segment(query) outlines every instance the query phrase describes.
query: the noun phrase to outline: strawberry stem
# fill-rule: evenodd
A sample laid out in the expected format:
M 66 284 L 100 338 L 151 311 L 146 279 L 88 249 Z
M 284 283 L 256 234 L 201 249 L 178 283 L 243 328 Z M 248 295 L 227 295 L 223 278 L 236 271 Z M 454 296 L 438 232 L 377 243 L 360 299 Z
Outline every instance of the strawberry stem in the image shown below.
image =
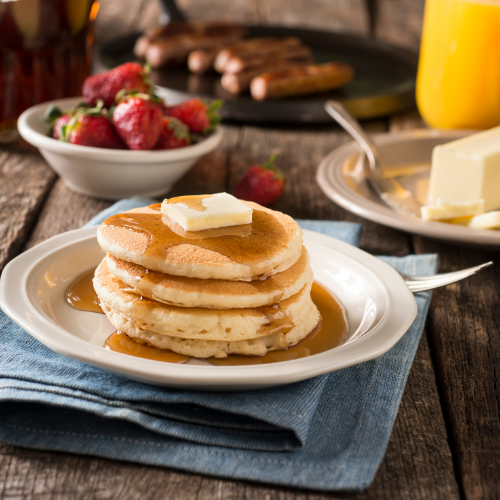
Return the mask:
M 274 178 L 277 179 L 281 179 L 285 180 L 285 178 L 283 172 L 276 166 L 274 162 L 278 158 L 279 154 L 272 154 L 269 159 L 266 163 L 262 165 L 262 167 L 268 170 L 270 170 L 274 172 Z
M 221 117 L 219 113 L 219 110 L 223 104 L 223 100 L 217 100 L 206 103 L 206 111 L 209 121 L 209 125 L 203 129 L 203 134 L 206 134 L 212 131 L 215 127 L 215 126 L 221 122 Z

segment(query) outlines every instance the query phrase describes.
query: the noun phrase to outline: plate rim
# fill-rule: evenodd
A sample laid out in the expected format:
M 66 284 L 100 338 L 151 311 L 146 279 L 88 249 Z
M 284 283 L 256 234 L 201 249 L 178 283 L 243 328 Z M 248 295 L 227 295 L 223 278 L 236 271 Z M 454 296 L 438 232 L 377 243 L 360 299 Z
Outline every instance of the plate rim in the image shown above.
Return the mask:
M 399 340 L 412 324 L 417 314 L 416 301 L 399 274 L 391 266 L 359 249 L 334 238 L 304 229 L 304 240 L 316 243 L 344 254 L 375 274 L 387 293 L 393 306 L 369 335 L 355 342 L 315 356 L 279 363 L 278 373 L 276 368 L 278 364 L 224 367 L 192 365 L 171 365 L 111 352 L 71 335 L 63 328 L 52 323 L 37 312 L 29 298 L 27 285 L 30 274 L 40 262 L 55 252 L 76 244 L 85 244 L 96 237 L 97 226 L 74 230 L 52 237 L 18 256 L 7 264 L 2 274 L 0 284 L 0 305 L 4 312 L 32 336 L 55 352 L 127 378 L 150 384 L 189 389 L 218 391 L 255 389 L 283 385 L 307 379 L 376 358 L 386 352 Z M 53 338 L 62 333 L 65 341 Z M 160 374 L 156 369 L 159 365 L 164 366 Z M 16 289 L 15 282 L 22 283 Z M 129 363 L 121 363 L 126 358 Z
M 316 179 L 322 191 L 333 201 L 347 210 L 365 219 L 409 233 L 432 238 L 436 240 L 463 243 L 476 246 L 480 245 L 495 248 L 500 247 L 500 233 L 491 230 L 473 229 L 468 227 L 418 219 L 407 215 L 397 213 L 388 207 L 377 203 L 360 195 L 348 187 L 341 172 L 345 160 L 360 149 L 354 140 L 335 149 L 325 156 L 317 168 Z M 371 136 L 377 145 L 391 144 L 403 140 L 425 138 L 431 138 L 448 137 L 453 140 L 478 131 L 462 130 L 417 129 L 409 131 L 379 133 Z

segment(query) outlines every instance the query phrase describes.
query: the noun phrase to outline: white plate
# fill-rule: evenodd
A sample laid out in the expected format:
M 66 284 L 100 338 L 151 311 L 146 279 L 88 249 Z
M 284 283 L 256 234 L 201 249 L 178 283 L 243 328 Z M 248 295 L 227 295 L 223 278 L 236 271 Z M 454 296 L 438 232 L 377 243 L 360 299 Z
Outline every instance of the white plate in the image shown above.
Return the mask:
M 323 159 L 318 168 L 317 180 L 321 188 L 329 198 L 347 210 L 372 221 L 404 231 L 441 240 L 463 244 L 469 246 L 478 246 L 490 249 L 500 249 L 500 231 L 475 229 L 462 226 L 438 222 L 427 221 L 395 212 L 386 205 L 381 200 L 368 186 L 362 173 L 354 172 L 355 157 L 359 150 L 357 143 L 351 142 L 336 149 Z M 398 165 L 384 168 L 385 172 L 397 178 L 422 204 L 426 203 L 432 151 L 435 146 L 449 142 L 470 134 L 470 131 L 443 131 L 426 129 L 397 133 L 378 134 L 373 137 L 382 155 L 382 163 L 386 165 Z
M 304 243 L 310 254 L 312 266 L 316 280 L 331 290 L 340 300 L 347 310 L 351 338 L 363 331 L 369 331 L 363 338 L 324 353 L 301 359 L 271 364 L 244 366 L 214 366 L 202 361 L 192 361 L 184 365 L 165 363 L 143 359 L 109 351 L 102 347 L 105 339 L 115 330 L 104 315 L 76 310 L 65 303 L 64 296 L 66 287 L 76 276 L 98 264 L 104 255 L 96 240 L 96 227 L 67 232 L 54 237 L 15 258 L 4 269 L 0 284 L 0 304 L 4 312 L 38 340 L 56 352 L 128 378 L 155 385 L 202 390 L 245 390 L 281 385 L 303 380 L 369 360 L 382 355 L 398 341 L 410 326 L 417 314 L 416 302 L 398 273 L 392 268 L 375 257 L 336 239 L 310 231 L 304 231 Z

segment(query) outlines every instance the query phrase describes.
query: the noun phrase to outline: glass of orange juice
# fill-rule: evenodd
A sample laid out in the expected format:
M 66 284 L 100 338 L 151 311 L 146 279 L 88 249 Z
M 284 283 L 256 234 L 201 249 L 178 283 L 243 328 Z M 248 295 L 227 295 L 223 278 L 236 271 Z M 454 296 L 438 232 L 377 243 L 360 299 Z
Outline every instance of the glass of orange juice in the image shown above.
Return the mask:
M 417 83 L 417 105 L 422 116 L 428 125 L 437 128 L 464 129 L 485 129 L 500 125 L 500 0 L 426 0 Z

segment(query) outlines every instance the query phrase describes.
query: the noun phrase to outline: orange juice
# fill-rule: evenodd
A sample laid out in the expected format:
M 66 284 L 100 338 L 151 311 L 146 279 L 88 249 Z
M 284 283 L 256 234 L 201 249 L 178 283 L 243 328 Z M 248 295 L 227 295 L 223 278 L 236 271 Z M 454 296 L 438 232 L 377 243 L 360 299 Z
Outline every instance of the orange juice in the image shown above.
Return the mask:
M 420 113 L 429 126 L 439 128 L 464 129 L 485 129 L 500 125 L 500 0 L 426 0 L 417 83 L 417 102 Z

